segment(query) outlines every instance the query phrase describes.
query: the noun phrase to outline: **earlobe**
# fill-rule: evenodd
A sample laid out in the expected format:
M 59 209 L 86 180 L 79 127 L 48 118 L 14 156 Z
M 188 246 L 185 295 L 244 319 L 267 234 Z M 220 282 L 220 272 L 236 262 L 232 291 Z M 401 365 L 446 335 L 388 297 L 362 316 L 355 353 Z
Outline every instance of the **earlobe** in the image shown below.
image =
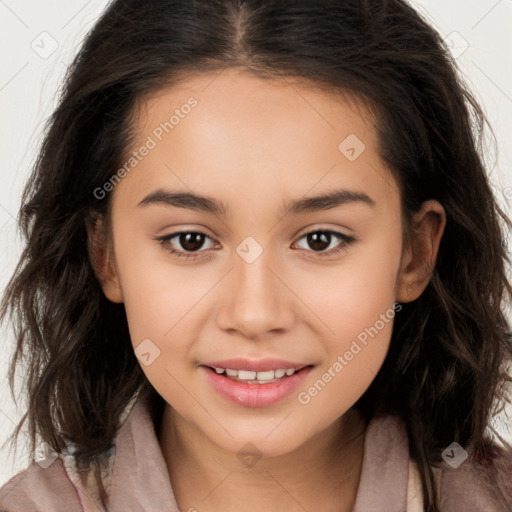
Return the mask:
M 112 302 L 117 303 L 123 303 L 123 297 L 118 275 L 117 269 L 113 255 L 113 251 L 104 232 L 102 220 L 97 219 L 87 230 L 87 235 L 88 253 L 91 264 L 105 296 Z
M 446 223 L 446 215 L 444 209 L 438 201 L 430 200 L 423 203 L 422 208 L 412 218 L 412 235 L 409 246 L 405 249 L 402 258 L 401 266 L 397 280 L 397 294 L 396 301 L 401 302 L 411 302 L 415 300 L 423 293 L 431 278 L 435 265 L 438 251 Z

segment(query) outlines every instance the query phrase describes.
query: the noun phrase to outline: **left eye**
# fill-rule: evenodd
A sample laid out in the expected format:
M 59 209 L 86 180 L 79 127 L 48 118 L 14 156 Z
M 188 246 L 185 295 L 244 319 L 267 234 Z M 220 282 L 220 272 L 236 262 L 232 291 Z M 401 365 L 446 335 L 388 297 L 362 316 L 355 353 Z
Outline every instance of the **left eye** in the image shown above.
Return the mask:
M 313 252 L 319 253 L 319 256 L 330 255 L 338 253 L 346 246 L 355 241 L 353 237 L 337 232 L 328 230 L 316 230 L 302 235 L 299 240 L 305 238 L 307 244 L 316 249 Z M 333 237 L 338 239 L 340 242 L 331 249 L 326 251 L 325 249 L 330 246 L 333 239 Z M 326 243 L 328 247 L 324 247 Z
M 156 238 L 157 241 L 163 246 L 165 250 L 177 257 L 184 258 L 194 258 L 199 255 L 189 253 L 205 252 L 200 250 L 206 239 L 212 240 L 206 233 L 192 231 L 188 232 L 182 231 Z M 349 236 L 338 232 L 327 230 L 316 230 L 302 235 L 298 240 L 305 239 L 307 244 L 311 246 L 314 250 L 309 252 L 314 252 L 321 256 L 326 256 L 338 253 L 346 246 L 355 241 L 355 238 Z M 172 239 L 176 239 L 183 249 L 174 249 Z M 338 239 L 339 243 L 329 250 L 326 251 L 333 241 L 333 237 Z

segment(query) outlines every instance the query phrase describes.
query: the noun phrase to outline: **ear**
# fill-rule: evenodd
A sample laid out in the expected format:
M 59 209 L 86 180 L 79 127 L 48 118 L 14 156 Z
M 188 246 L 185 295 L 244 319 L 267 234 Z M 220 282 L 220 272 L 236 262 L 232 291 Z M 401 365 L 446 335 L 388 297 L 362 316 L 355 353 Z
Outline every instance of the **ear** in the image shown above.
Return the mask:
M 104 294 L 109 300 L 115 303 L 123 303 L 123 296 L 120 284 L 117 267 L 113 253 L 113 249 L 105 231 L 102 219 L 96 218 L 87 229 L 87 235 L 88 253 L 91 264 L 101 286 Z
M 446 217 L 444 209 L 438 201 L 430 200 L 423 203 L 420 211 L 414 214 L 412 221 L 412 236 L 409 244 L 404 249 L 399 274 L 397 280 L 397 302 L 411 302 L 415 300 L 423 293 L 431 278 L 434 268 L 440 243 L 446 223 Z

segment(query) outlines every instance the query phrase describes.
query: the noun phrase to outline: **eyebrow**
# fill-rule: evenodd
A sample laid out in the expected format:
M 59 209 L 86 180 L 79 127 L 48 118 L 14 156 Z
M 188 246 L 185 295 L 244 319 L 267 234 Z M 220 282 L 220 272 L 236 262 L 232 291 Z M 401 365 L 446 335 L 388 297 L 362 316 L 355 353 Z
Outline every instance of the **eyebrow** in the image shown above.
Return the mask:
M 293 200 L 285 204 L 281 211 L 281 215 L 297 215 L 303 213 L 309 213 L 327 210 L 347 204 L 354 203 L 366 204 L 371 207 L 375 207 L 375 201 L 365 193 L 356 191 L 344 190 L 336 190 L 320 195 Z M 138 207 L 144 207 L 155 204 L 172 206 L 215 214 L 215 215 L 226 216 L 230 210 L 223 202 L 210 197 L 182 191 L 175 191 L 159 189 L 152 192 L 145 197 L 138 203 Z

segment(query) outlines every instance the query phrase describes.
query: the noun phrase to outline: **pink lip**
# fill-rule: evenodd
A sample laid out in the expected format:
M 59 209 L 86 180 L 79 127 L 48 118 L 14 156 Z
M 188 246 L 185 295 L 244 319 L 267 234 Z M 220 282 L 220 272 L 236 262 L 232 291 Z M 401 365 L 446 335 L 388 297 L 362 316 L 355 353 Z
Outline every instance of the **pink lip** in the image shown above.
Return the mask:
M 268 406 L 276 403 L 287 396 L 302 383 L 312 369 L 312 366 L 305 367 L 291 376 L 282 378 L 280 381 L 264 384 L 255 383 L 251 384 L 232 380 L 206 366 L 200 366 L 201 371 L 205 374 L 212 387 L 221 395 L 238 405 L 255 408 Z
M 202 363 L 204 366 L 208 366 L 212 368 L 226 368 L 238 370 L 257 371 L 264 371 L 281 369 L 301 368 L 308 365 L 297 362 L 293 362 L 272 358 L 257 360 L 252 360 L 240 358 L 235 358 L 226 360 Z

